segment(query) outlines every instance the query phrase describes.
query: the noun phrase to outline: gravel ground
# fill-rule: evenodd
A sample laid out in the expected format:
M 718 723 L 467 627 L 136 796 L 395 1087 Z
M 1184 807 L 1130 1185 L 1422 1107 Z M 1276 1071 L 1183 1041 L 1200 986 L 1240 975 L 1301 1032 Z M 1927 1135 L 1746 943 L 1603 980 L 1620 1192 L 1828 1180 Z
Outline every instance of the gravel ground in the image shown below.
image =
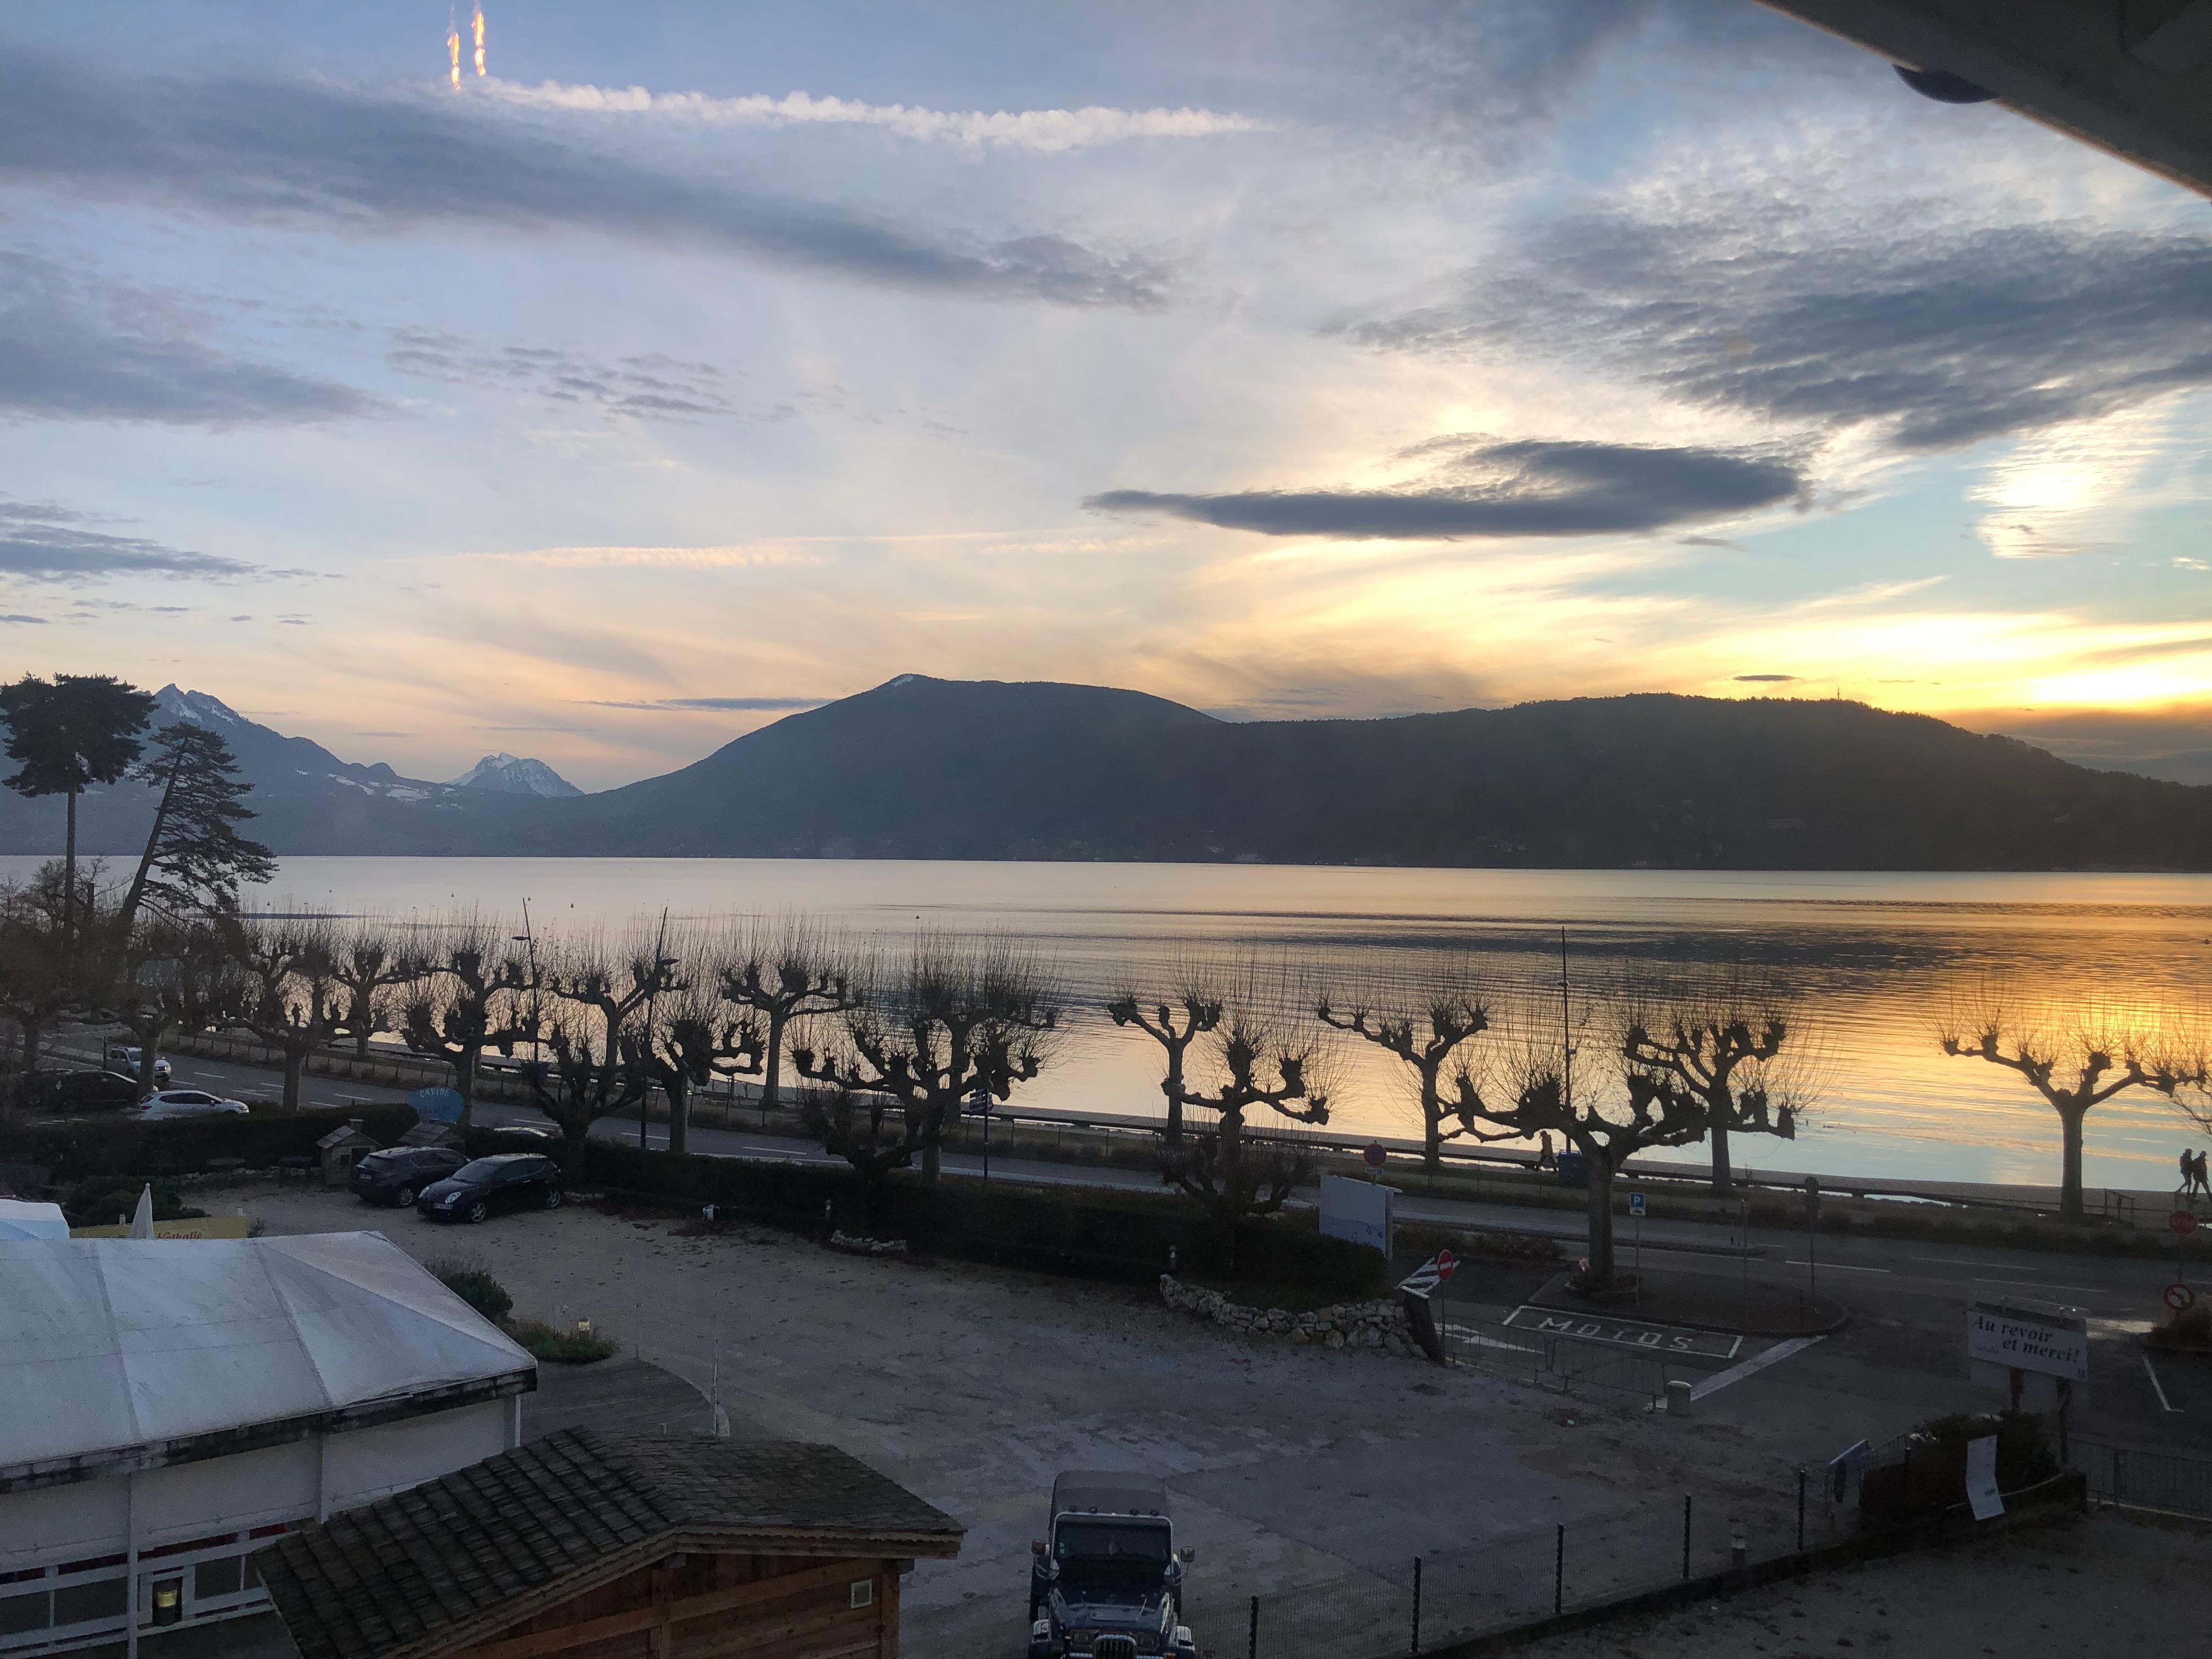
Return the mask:
M 2177 1654 L 2203 1650 L 2203 1567 L 2212 1547 L 2205 1529 L 2098 1515 L 1961 1543 L 1954 1547 L 1838 1570 L 1672 1615 L 1632 1620 L 1564 1636 L 1518 1650 L 1531 1659 L 1826 1659 L 1852 1650 L 1870 1650 L 1887 1659 L 2059 1658 L 2095 1654 Z
M 904 1642 L 913 1655 L 1020 1653 L 1030 1550 L 1052 1477 L 1070 1466 L 1152 1471 L 1171 1481 L 1181 1542 L 1196 1547 L 1189 1608 L 1203 1646 L 1242 1651 L 1244 1596 L 1325 1580 L 1386 1602 L 1416 1554 L 1466 1553 L 1505 1534 L 1638 1512 L 1675 1531 L 1682 1493 L 1696 1493 L 1699 1514 L 1743 1516 L 1778 1533 L 1795 1510 L 1785 1431 L 1753 1421 L 1676 1420 L 1371 1352 L 1334 1352 L 1231 1334 L 1165 1310 L 1146 1291 L 955 1264 L 855 1258 L 775 1231 L 738 1228 L 702 1235 L 697 1225 L 576 1206 L 451 1229 L 334 1194 L 259 1186 L 207 1194 L 207 1208 L 243 1207 L 277 1234 L 373 1227 L 421 1257 L 473 1256 L 503 1280 L 526 1316 L 586 1316 L 637 1353 L 719 1395 L 737 1433 L 834 1442 L 958 1517 L 969 1530 L 958 1561 L 923 1564 L 908 1586 Z M 1818 1426 L 1824 1442 L 1850 1426 L 1842 1409 Z

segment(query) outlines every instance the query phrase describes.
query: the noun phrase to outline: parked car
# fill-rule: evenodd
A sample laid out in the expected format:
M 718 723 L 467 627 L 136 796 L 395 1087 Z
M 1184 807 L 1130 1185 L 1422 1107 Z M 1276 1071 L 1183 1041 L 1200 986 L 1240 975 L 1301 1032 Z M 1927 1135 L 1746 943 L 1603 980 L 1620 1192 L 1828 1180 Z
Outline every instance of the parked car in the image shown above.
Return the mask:
M 501 1153 L 473 1160 L 452 1175 L 422 1189 L 416 1200 L 417 1212 L 428 1218 L 480 1223 L 495 1210 L 521 1207 L 557 1208 L 563 1198 L 558 1166 L 551 1158 L 534 1153 Z
M 455 1173 L 467 1163 L 465 1155 L 450 1148 L 398 1146 L 369 1153 L 354 1166 L 352 1189 L 364 1201 L 407 1207 L 414 1205 L 419 1192 Z
M 40 1109 L 59 1112 L 125 1108 L 137 1104 L 141 1097 L 137 1078 L 110 1070 L 69 1069 L 40 1069 L 29 1079 L 25 1097 L 27 1104 Z
M 110 1069 L 136 1079 L 140 1075 L 141 1050 L 137 1046 L 118 1044 L 108 1045 L 105 1054 L 106 1063 Z M 156 1090 L 169 1088 L 174 1079 L 172 1066 L 168 1058 L 157 1055 L 155 1061 L 153 1084 Z
M 222 1113 L 246 1115 L 250 1110 L 246 1103 L 192 1089 L 175 1089 L 158 1091 L 149 1097 L 139 1117 L 146 1121 L 159 1121 Z

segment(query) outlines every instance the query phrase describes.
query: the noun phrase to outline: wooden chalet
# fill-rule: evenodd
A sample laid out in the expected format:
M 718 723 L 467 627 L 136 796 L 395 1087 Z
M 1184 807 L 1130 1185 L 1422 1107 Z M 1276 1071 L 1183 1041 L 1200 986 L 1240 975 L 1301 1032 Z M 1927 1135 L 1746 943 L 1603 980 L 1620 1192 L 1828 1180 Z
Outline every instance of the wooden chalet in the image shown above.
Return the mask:
M 900 1577 L 916 1559 L 955 1557 L 963 1533 L 957 1522 L 845 1453 L 826 1445 L 578 1431 L 562 1431 L 286 1536 L 255 1558 L 257 1569 L 302 1659 L 894 1659 L 898 1650 Z

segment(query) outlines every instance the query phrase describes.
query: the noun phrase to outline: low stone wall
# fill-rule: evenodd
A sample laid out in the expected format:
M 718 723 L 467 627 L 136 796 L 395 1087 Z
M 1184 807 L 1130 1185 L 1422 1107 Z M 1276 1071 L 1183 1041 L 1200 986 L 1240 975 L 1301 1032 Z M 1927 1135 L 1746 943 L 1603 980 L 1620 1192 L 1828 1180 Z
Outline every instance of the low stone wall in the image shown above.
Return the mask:
M 1220 1292 L 1184 1284 L 1164 1273 L 1159 1280 L 1163 1299 L 1169 1308 L 1187 1312 L 1234 1330 L 1286 1336 L 1291 1342 L 1314 1344 L 1334 1349 L 1370 1349 L 1413 1358 L 1423 1358 L 1404 1310 L 1394 1302 L 1382 1300 L 1333 1305 L 1313 1312 L 1294 1313 L 1280 1309 L 1256 1309 L 1232 1302 Z

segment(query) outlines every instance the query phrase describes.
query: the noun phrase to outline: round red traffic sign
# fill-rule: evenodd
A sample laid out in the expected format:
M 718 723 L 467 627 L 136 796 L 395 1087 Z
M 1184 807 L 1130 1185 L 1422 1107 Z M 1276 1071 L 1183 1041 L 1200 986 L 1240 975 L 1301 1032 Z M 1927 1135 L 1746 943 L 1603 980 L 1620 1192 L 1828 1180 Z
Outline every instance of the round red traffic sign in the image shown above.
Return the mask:
M 1379 1141 L 1371 1141 L 1364 1150 L 1363 1155 L 1364 1161 L 1370 1168 L 1379 1169 L 1386 1164 L 1387 1152 Z
M 2191 1211 L 2185 1209 L 2176 1209 L 2170 1214 L 2169 1224 L 2171 1229 L 2176 1235 L 2187 1236 L 2196 1229 L 2197 1224 L 2197 1218 Z
M 2169 1309 L 2177 1313 L 2183 1311 L 2193 1304 L 2196 1298 L 2192 1288 L 2185 1283 L 2177 1281 L 2166 1286 L 2162 1294 L 2162 1299 Z
M 1455 1257 L 1449 1249 L 1440 1249 L 1435 1259 L 1435 1264 L 1440 1281 L 1449 1279 L 1456 1266 Z

